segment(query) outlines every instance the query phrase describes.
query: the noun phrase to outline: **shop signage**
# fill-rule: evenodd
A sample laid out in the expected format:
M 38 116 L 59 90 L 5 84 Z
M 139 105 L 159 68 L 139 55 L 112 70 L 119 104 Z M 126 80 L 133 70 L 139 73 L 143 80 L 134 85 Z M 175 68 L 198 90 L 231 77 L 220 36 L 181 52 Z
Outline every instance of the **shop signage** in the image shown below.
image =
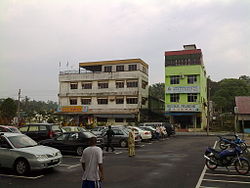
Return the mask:
M 166 93 L 199 93 L 200 91 L 199 86 L 178 86 L 174 87 L 166 87 Z
M 199 112 L 200 110 L 200 105 L 196 104 L 167 104 L 166 107 L 166 111 L 175 111 L 182 112 L 180 111 L 184 112 L 182 111 L 187 112 Z
M 88 112 L 88 106 L 62 106 L 57 110 L 60 112 Z

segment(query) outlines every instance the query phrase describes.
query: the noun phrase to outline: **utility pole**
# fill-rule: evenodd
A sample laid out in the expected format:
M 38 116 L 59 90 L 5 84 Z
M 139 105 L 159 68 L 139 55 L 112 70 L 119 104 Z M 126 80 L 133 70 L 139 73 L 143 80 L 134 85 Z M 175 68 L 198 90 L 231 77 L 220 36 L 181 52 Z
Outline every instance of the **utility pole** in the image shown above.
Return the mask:
M 19 89 L 18 94 L 18 100 L 17 113 L 17 123 L 19 126 L 20 116 L 20 103 L 21 93 L 21 89 Z
M 206 132 L 207 130 L 207 135 L 209 135 L 210 121 L 210 88 L 211 90 L 210 86 L 209 81 L 210 83 L 210 79 L 208 79 L 207 82 L 207 88 L 208 92 L 207 101 L 207 127 Z

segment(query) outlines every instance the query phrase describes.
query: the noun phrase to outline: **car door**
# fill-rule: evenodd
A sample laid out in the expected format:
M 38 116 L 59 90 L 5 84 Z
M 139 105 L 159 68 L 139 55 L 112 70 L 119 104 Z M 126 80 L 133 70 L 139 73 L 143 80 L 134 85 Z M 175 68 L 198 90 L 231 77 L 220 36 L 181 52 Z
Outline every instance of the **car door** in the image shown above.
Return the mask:
M 67 133 L 65 133 L 53 139 L 52 140 L 49 145 L 52 147 L 59 149 L 61 151 L 68 151 L 66 150 L 67 146 L 67 141 L 69 134 Z
M 47 126 L 45 125 L 40 125 L 39 128 L 39 140 L 43 140 L 48 139 L 48 133 Z
M 12 149 L 11 151 L 12 147 L 11 146 L 8 142 L 5 137 L 1 136 L 0 137 L 0 167 L 2 167 L 11 168 L 14 161 L 14 158 L 12 156 Z
M 67 151 L 71 151 L 71 152 L 76 150 L 77 146 L 81 145 L 81 143 L 79 141 L 80 137 L 79 139 L 79 133 L 77 132 L 73 132 L 69 133 L 69 135 L 66 141 L 65 142 L 65 148 Z
M 123 135 L 124 135 L 123 132 L 119 129 L 113 129 L 115 135 L 114 136 L 112 140 L 112 143 L 116 145 L 119 145 L 120 141 L 124 138 Z
M 39 130 L 39 126 L 37 125 L 30 125 L 28 131 L 27 130 L 26 135 L 35 140 L 35 141 L 39 141 L 39 134 L 38 136 Z

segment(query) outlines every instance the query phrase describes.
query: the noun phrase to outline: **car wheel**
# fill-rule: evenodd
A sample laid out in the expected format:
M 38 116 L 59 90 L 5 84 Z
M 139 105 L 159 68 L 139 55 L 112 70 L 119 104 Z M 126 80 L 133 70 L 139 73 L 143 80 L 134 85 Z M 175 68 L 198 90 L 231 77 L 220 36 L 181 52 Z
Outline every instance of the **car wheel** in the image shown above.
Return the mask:
M 83 152 L 83 147 L 79 146 L 78 148 L 77 146 L 76 152 L 78 156 L 81 156 Z
M 128 144 L 126 140 L 121 140 L 120 143 L 120 147 L 124 148 L 127 147 L 127 143 Z
M 30 167 L 28 161 L 24 159 L 20 159 L 16 161 L 14 167 L 15 172 L 19 175 L 23 175 L 27 174 L 30 170 Z

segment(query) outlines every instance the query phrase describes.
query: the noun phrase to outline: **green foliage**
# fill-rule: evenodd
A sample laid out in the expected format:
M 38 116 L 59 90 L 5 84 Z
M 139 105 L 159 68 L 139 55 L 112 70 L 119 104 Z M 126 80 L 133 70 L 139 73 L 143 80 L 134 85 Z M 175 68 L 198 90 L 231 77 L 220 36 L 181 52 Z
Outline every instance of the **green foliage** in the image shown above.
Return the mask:
M 37 113 L 44 115 L 49 113 L 53 113 L 57 108 L 58 106 L 56 102 L 50 101 L 45 102 L 43 101 L 39 101 L 31 100 L 26 96 L 21 102 L 21 109 L 25 116 L 31 117 L 35 115 Z
M 7 120 L 9 124 L 11 120 L 14 116 L 15 117 L 17 111 L 17 107 L 16 103 L 13 99 L 9 98 L 8 98 L 4 100 L 1 100 L 0 111 L 1 118 L 6 119 L 7 119 Z
M 233 112 L 233 111 L 235 104 L 235 97 L 238 96 L 249 96 L 250 94 L 250 85 L 248 85 L 247 81 L 243 79 L 224 79 L 216 83 L 212 82 L 209 82 L 209 84 L 213 84 L 213 86 L 210 86 L 211 90 L 211 98 L 214 103 L 215 103 L 215 107 L 221 112 Z
M 158 99 L 165 100 L 165 84 L 163 83 L 155 83 L 157 84 L 153 84 L 149 86 L 149 95 Z
M 245 81 L 248 86 L 250 86 L 250 76 L 243 75 L 239 77 L 239 80 L 241 80 Z

